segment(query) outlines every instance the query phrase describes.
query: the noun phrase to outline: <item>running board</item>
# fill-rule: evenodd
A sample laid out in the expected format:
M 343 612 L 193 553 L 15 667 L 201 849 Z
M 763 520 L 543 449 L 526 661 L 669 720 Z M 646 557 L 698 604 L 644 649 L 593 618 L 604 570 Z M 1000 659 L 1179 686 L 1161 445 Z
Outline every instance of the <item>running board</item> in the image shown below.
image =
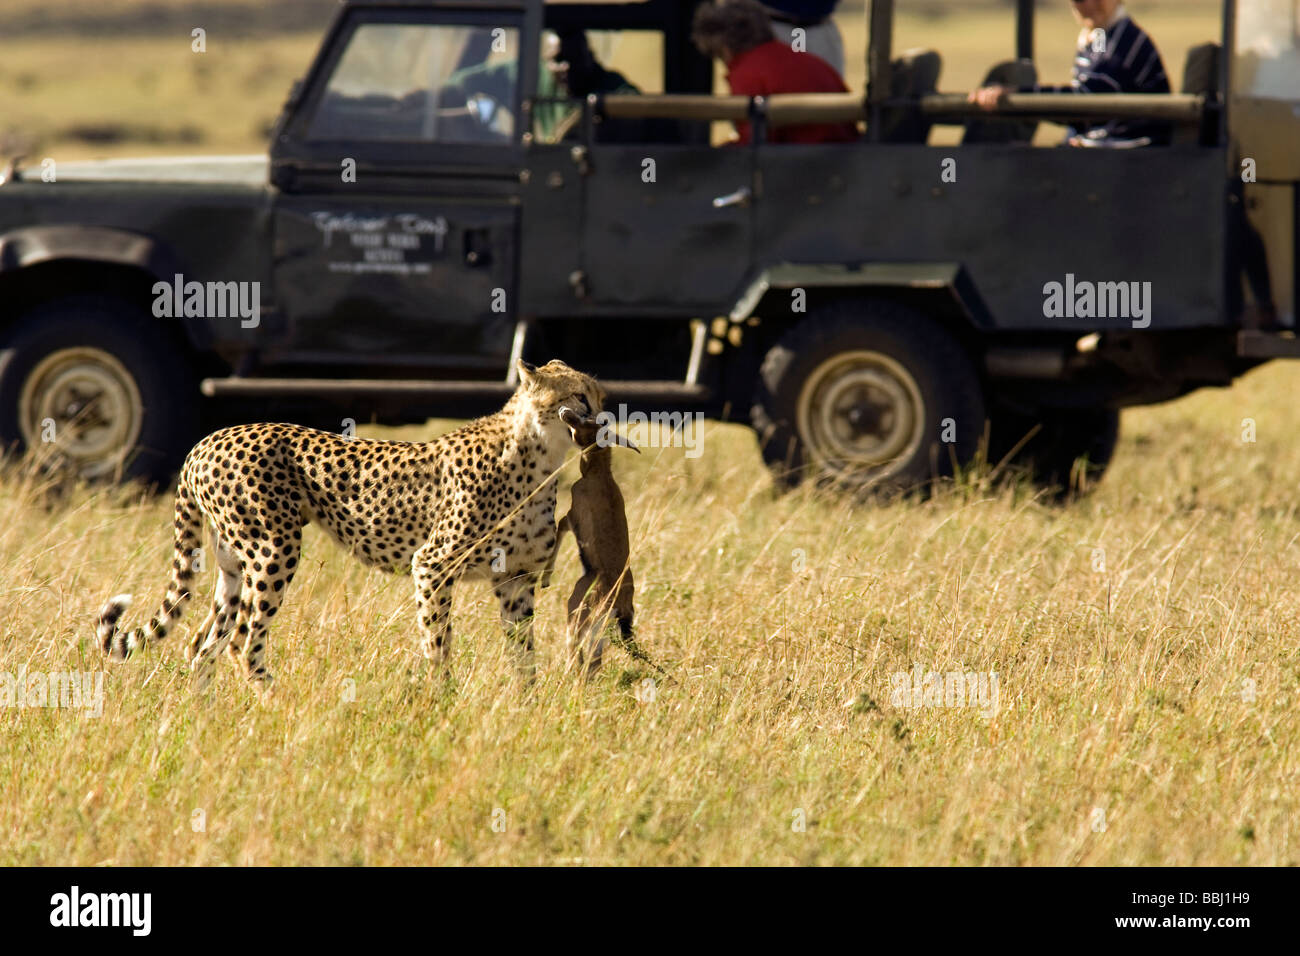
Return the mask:
M 203 379 L 200 388 L 203 395 L 215 398 L 256 397 L 346 397 L 351 396 L 429 398 L 506 398 L 515 391 L 513 386 L 497 381 L 439 381 L 417 380 L 228 377 Z M 602 380 L 601 384 L 613 400 L 635 401 L 660 400 L 674 402 L 705 402 L 713 392 L 706 386 L 675 381 Z
M 1237 336 L 1237 355 L 1246 358 L 1300 358 L 1300 338 L 1291 333 L 1278 333 L 1253 330 L 1240 330 Z

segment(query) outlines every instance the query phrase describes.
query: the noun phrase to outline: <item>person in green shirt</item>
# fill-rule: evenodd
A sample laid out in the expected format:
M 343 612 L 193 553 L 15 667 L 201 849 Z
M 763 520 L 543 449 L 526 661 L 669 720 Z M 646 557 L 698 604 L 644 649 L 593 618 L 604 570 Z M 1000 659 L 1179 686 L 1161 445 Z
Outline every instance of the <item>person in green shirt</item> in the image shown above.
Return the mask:
M 601 65 L 591 50 L 584 31 L 573 29 L 544 34 L 536 101 L 533 111 L 533 133 L 540 142 L 553 143 L 574 137 L 582 114 L 581 101 L 591 94 L 637 94 L 641 91 L 620 73 Z M 469 108 L 483 111 L 500 108 L 514 102 L 518 72 L 518 59 L 483 62 L 460 70 L 450 76 L 444 90 L 455 89 L 457 97 L 463 95 Z M 656 131 L 641 121 L 607 120 L 600 126 L 599 139 L 606 142 L 644 142 L 656 138 Z

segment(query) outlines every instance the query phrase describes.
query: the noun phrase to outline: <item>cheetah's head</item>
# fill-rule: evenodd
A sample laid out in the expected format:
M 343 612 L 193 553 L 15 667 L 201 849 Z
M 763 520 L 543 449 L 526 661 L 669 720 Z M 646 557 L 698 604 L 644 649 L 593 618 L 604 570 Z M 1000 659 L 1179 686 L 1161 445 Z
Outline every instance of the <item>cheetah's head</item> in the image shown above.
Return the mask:
M 575 370 L 559 360 L 553 360 L 539 367 L 522 361 L 516 363 L 521 383 L 519 391 L 543 421 L 558 421 L 559 409 L 565 406 L 578 410 L 583 417 L 593 417 L 602 410 L 606 395 L 605 390 L 590 376 Z

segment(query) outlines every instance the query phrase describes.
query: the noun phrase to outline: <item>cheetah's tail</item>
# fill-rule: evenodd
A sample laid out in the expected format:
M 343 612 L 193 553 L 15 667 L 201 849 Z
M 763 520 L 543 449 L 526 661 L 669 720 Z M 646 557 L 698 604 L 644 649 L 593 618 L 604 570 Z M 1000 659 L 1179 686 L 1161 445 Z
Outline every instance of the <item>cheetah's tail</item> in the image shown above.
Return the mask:
M 202 552 L 199 546 L 203 524 L 201 511 L 183 482 L 177 491 L 175 509 L 175 541 L 171 580 L 161 607 L 147 625 L 127 632 L 118 630 L 118 624 L 125 610 L 131 603 L 131 595 L 123 594 L 111 598 L 101 610 L 96 627 L 97 638 L 105 654 L 114 659 L 123 660 L 145 641 L 158 642 L 165 638 L 172 625 L 180 618 L 191 595 L 190 584 L 195 572 L 202 569 Z

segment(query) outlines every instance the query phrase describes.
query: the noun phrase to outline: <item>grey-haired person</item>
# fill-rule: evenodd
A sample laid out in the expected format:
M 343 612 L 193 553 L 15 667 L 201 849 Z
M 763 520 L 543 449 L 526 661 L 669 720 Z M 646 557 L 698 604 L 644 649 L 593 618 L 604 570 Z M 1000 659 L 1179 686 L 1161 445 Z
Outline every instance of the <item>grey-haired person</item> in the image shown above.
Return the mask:
M 845 67 L 842 37 L 832 17 L 839 0 L 762 0 L 772 22 L 773 31 L 777 38 L 798 52 L 806 52 L 817 56 L 833 67 L 843 77 Z

